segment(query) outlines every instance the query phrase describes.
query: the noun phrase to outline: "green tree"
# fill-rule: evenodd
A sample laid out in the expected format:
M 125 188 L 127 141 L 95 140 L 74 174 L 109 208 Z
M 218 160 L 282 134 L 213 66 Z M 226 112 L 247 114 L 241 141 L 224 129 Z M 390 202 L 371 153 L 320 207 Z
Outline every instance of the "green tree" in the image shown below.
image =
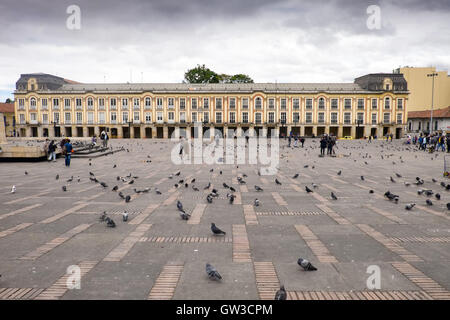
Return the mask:
M 12 103 L 12 100 L 9 98 L 7 98 L 5 102 L 6 103 Z
M 188 70 L 184 75 L 184 81 L 188 83 L 219 83 L 220 81 L 219 75 L 213 71 L 203 65 L 202 66 L 198 65 L 197 66 L 197 67 Z
M 249 75 L 241 74 L 236 74 L 230 77 L 230 82 L 233 83 L 254 83 L 253 79 L 248 76 Z

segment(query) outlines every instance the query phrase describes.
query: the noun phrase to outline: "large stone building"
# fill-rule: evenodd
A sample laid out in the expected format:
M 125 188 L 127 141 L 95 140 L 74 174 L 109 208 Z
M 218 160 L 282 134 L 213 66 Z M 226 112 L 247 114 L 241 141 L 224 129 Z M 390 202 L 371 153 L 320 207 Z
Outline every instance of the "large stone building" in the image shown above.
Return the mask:
M 12 137 L 16 134 L 15 127 L 16 123 L 15 122 L 15 118 L 14 111 L 15 113 L 14 107 L 14 103 L 0 103 L 0 113 L 3 114 L 3 118 L 5 130 L 5 133 L 7 137 Z
M 193 124 L 201 124 L 203 132 L 207 133 L 206 129 L 213 128 L 225 135 L 277 135 L 291 132 L 305 136 L 333 133 L 339 137 L 350 136 L 358 138 L 371 135 L 381 136 L 390 133 L 400 138 L 406 125 L 406 111 L 408 96 L 408 86 L 402 74 L 389 73 L 369 74 L 355 79 L 354 83 L 286 83 L 206 84 L 162 83 L 83 84 L 47 74 L 22 74 L 16 84 L 15 97 L 16 122 L 22 136 L 33 137 L 51 136 L 90 137 L 106 130 L 112 138 L 165 138 L 171 136 L 199 136 Z
M 450 106 L 450 77 L 446 71 L 436 71 L 436 67 L 404 67 L 396 70 L 395 72 L 398 73 L 403 74 L 406 81 L 407 81 L 410 94 L 408 98 L 408 112 L 431 110 L 432 103 L 433 81 L 433 77 L 427 75 L 435 74 L 434 79 L 434 89 L 433 110 L 440 109 Z

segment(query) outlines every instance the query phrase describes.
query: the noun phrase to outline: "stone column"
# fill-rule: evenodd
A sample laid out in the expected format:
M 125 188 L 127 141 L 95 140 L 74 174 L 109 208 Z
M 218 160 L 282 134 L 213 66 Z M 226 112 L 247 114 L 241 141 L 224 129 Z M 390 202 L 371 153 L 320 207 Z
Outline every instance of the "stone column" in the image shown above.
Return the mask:
M 180 136 L 180 127 L 177 126 L 176 128 L 175 126 L 174 135 L 178 140 Z M 170 136 L 169 138 L 171 138 Z
M 288 125 L 287 128 L 286 136 L 290 136 L 289 135 L 292 130 L 292 126 L 290 125 Z M 279 130 L 277 127 L 278 131 L 279 133 Z
M 328 136 L 330 133 L 330 127 L 331 126 L 327 125 L 325 127 L 325 132 Z
M 353 125 L 351 128 L 351 134 L 352 138 L 355 138 L 356 136 L 356 126 Z
M 121 126 L 117 127 L 117 138 L 123 138 L 123 128 L 124 127 Z
M 279 127 L 275 127 L 274 131 L 275 137 L 276 138 L 278 138 L 280 134 L 280 130 Z M 289 131 L 288 129 L 287 136 L 289 136 L 290 129 Z M 270 136 L 269 138 L 271 138 Z
M 78 134 L 76 126 L 72 126 L 72 137 L 78 137 Z
M 166 139 L 168 138 L 168 128 L 169 127 L 165 126 L 163 128 L 163 138 Z
M 130 139 L 133 139 L 134 137 L 134 126 L 129 126 L 129 133 Z
M 338 138 L 342 138 L 343 136 L 343 127 L 341 124 L 338 128 L 338 132 L 337 136 Z
M 142 124 L 140 127 L 140 131 L 141 139 L 146 138 L 145 132 L 145 128 Z
M 43 137 L 43 127 L 42 126 L 38 126 L 38 137 Z
M 313 126 L 313 128 L 312 132 L 314 136 L 317 136 L 317 126 Z
M 94 128 L 94 133 L 98 138 L 100 135 L 100 127 L 96 126 Z
M 243 135 L 242 130 L 242 129 L 239 125 L 236 130 L 236 136 L 238 137 L 242 137 L 242 133 Z
M 31 127 L 27 126 L 26 129 L 26 137 L 31 137 L 32 136 L 32 132 Z
M 300 126 L 300 136 L 303 136 L 301 137 L 305 136 L 305 127 L 304 126 Z
M 0 144 L 5 144 L 7 143 L 6 136 L 6 130 L 5 126 L 4 117 L 3 113 L 0 113 Z
M 216 127 L 212 126 L 210 128 L 210 141 L 213 141 L 215 137 L 215 128 Z
M 83 137 L 88 137 L 88 127 L 87 126 L 83 126 Z
M 369 137 L 371 133 L 371 127 L 366 125 L 365 127 L 364 125 L 364 136 Z
M 152 137 L 153 139 L 157 137 L 157 127 L 153 126 L 151 127 L 152 129 Z
M 55 136 L 55 132 L 54 127 L 53 125 L 49 125 L 48 127 L 48 131 L 49 135 L 48 133 L 49 138 L 54 138 Z
M 262 135 L 263 137 L 267 137 L 267 133 L 268 129 L 267 127 L 263 126 L 262 131 Z

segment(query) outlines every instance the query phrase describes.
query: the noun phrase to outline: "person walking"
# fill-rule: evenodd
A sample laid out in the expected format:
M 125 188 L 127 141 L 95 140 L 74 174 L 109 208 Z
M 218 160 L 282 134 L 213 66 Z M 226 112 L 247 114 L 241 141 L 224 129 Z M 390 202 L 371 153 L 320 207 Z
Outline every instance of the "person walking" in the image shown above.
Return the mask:
M 291 147 L 291 135 L 289 135 L 288 140 L 288 147 Z
M 294 135 L 294 147 L 298 147 L 298 140 L 299 140 L 297 135 Z
M 66 167 L 70 167 L 71 157 L 72 151 L 73 153 L 73 148 L 71 142 L 70 144 L 70 139 L 67 139 L 65 145 L 64 144 L 65 159 L 65 163 Z
M 303 136 L 302 138 L 301 136 L 300 141 L 302 145 L 302 149 L 304 146 L 305 139 Z
M 320 150 L 321 148 L 320 153 L 321 151 L 320 155 L 323 157 L 325 154 L 325 150 L 327 147 L 327 141 L 326 137 L 322 137 L 322 139 L 320 141 Z
M 51 161 L 53 158 L 53 162 L 56 162 L 56 149 L 57 147 L 54 141 L 55 140 L 52 140 L 49 145 L 48 148 L 49 158 L 48 156 L 48 161 Z

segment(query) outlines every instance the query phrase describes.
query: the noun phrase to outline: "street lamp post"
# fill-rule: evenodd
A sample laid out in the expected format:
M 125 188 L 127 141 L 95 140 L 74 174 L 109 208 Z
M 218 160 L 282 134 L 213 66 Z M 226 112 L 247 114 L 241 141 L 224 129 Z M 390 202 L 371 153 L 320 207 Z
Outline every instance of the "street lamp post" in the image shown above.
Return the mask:
M 431 106 L 430 121 L 430 135 L 433 129 L 433 115 L 434 97 L 434 79 L 437 75 L 438 77 L 438 73 L 432 72 L 434 73 L 427 74 L 427 77 L 432 77 L 432 102 Z

